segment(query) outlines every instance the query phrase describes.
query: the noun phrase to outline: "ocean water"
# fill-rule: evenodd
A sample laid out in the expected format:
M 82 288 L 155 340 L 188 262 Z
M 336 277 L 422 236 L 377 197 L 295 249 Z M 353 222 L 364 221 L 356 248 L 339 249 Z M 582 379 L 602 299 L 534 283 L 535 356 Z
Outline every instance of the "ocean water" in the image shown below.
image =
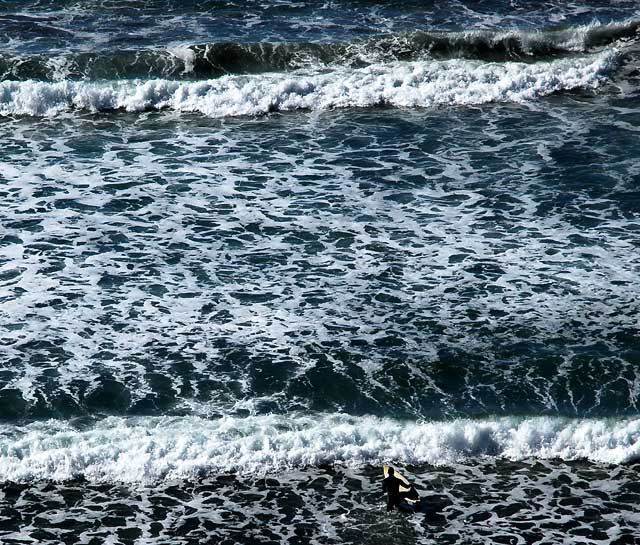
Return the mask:
M 291 1 L 7 0 L 0 2 L 0 538 L 2 544 L 464 544 L 640 544 L 640 9 L 633 1 Z M 388 514 L 381 486 L 381 464 L 391 463 L 411 477 L 436 514 Z

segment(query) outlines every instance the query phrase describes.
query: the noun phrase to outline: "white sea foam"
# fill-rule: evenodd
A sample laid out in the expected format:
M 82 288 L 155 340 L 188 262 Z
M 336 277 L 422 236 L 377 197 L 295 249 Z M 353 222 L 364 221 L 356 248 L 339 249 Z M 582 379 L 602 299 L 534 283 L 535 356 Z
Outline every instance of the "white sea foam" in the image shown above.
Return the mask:
M 491 420 L 457 420 L 446 422 L 405 422 L 374 417 L 354 417 L 334 413 L 333 415 L 224 417 L 218 420 L 207 420 L 196 417 L 174 417 L 107 418 L 89 429 L 77 430 L 67 421 L 36 422 L 22 427 L 4 425 L 0 430 L 0 480 L 65 479 L 82 476 L 91 480 L 111 480 L 127 482 L 144 482 L 234 471 L 259 474 L 290 468 L 336 463 L 352 465 L 384 462 L 445 464 L 480 456 L 499 456 L 516 460 L 530 458 L 587 459 L 598 462 L 616 464 L 638 459 L 640 455 L 640 419 L 614 420 L 576 420 L 542 417 L 526 419 L 507 417 Z
M 195 52 L 187 46 L 176 46 L 167 50 L 171 55 L 180 60 L 184 63 L 184 68 L 183 73 L 188 73 L 193 71 L 196 58 Z
M 354 150 L 341 143 L 351 124 L 332 115 L 288 116 L 273 123 L 249 122 L 250 130 L 238 130 L 236 122 L 210 129 L 187 124 L 176 129 L 170 116 L 137 122 L 133 141 L 129 120 L 114 115 L 108 138 L 87 139 L 87 130 L 96 120 L 78 119 L 68 129 L 54 120 L 37 133 L 21 120 L 6 125 L 6 153 L 0 165 L 5 190 L 0 258 L 0 354 L 7 390 L 0 399 L 15 406 L 14 414 L 103 410 L 110 378 L 123 385 L 123 397 L 108 410 L 145 412 L 190 399 L 204 400 L 220 414 L 234 414 L 239 400 L 254 399 L 259 411 L 367 409 L 372 399 L 384 410 L 431 416 L 434 405 L 451 417 L 470 406 L 505 414 L 521 411 L 584 415 L 639 414 L 640 374 L 625 339 L 638 328 L 637 272 L 640 268 L 632 221 L 620 213 L 640 167 L 633 157 L 608 151 L 605 140 L 591 138 L 593 124 L 619 130 L 618 120 L 605 109 L 590 109 L 590 118 L 553 104 L 544 106 L 551 116 L 534 116 L 528 131 L 512 131 L 523 109 L 493 108 L 461 134 L 454 130 L 464 112 L 433 116 L 444 129 L 436 133 L 429 112 L 415 112 L 425 130 L 397 131 L 382 138 L 382 129 L 364 124 L 370 142 Z M 567 171 L 565 143 L 580 134 L 592 163 Z M 608 172 L 597 187 L 618 191 L 595 199 L 588 171 Z M 400 354 L 380 346 L 389 333 L 407 343 Z M 549 206 L 566 198 L 567 182 L 575 176 L 581 183 L 571 192 L 572 207 Z M 350 386 L 316 396 L 316 389 L 337 378 Z M 421 150 L 434 133 L 440 146 L 430 157 Z M 598 227 L 585 230 L 573 214 L 587 214 Z M 317 241 L 318 252 L 295 241 L 299 233 Z M 410 389 L 388 372 L 409 373 Z M 371 297 L 379 289 L 396 302 L 389 304 Z M 385 270 L 394 271 L 391 282 L 376 280 Z M 412 199 L 396 202 L 401 186 Z M 391 125 L 397 115 L 375 115 Z M 452 350 L 453 360 L 442 360 L 442 350 Z M 127 201 L 140 207 L 121 212 Z M 476 312 L 479 320 L 469 320 L 467 310 Z M 372 190 L 362 185 L 375 176 Z M 490 157 L 490 168 L 476 161 Z M 464 365 L 467 380 L 457 381 Z M 486 187 L 497 193 L 487 201 Z M 489 184 L 484 177 L 499 171 Z M 249 256 L 264 256 L 259 265 Z M 246 228 L 259 224 L 259 234 Z
M 0 114 L 47 116 L 74 109 L 96 111 L 119 109 L 130 111 L 162 109 L 201 113 L 214 117 L 263 114 L 274 110 L 321 109 L 345 107 L 365 107 L 383 104 L 399 107 L 429 107 L 439 105 L 463 105 L 502 101 L 523 102 L 558 91 L 579 88 L 596 88 L 616 63 L 616 50 L 609 50 L 600 54 L 543 63 L 491 63 L 463 60 L 379 63 L 360 69 L 341 68 L 321 73 L 301 70 L 297 72 L 246 76 L 226 76 L 219 79 L 196 82 L 183 82 L 168 80 L 147 80 L 99 82 L 71 82 L 4 81 L 0 83 Z

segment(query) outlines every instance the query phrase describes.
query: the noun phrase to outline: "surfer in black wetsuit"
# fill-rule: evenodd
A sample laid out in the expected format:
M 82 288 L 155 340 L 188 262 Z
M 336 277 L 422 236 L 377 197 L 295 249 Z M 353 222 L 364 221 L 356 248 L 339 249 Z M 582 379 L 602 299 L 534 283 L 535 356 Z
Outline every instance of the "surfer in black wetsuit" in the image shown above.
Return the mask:
M 399 490 L 400 486 L 406 487 L 406 484 L 401 479 L 394 477 L 394 468 L 388 467 L 388 476 L 383 481 L 383 490 L 387 492 L 388 496 L 387 511 L 391 511 L 401 503 L 406 498 L 412 498 L 418 496 L 412 484 L 409 491 L 403 492 Z

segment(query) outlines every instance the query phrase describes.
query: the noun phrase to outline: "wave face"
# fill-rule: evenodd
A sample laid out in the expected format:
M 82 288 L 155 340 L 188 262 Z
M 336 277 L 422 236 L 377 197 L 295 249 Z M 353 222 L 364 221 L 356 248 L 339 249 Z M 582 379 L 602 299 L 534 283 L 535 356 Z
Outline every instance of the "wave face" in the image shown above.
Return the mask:
M 95 112 L 115 110 L 138 111 L 169 109 L 182 112 L 199 112 L 212 117 L 264 114 L 275 111 L 306 110 L 387 105 L 399 107 L 431 107 L 441 105 L 468 105 L 492 102 L 522 102 L 564 90 L 597 88 L 617 63 L 616 52 L 607 52 L 597 55 L 536 64 L 515 63 L 487 64 L 479 62 L 457 60 L 440 62 L 397 62 L 373 65 L 359 69 L 338 69 L 319 74 L 301 72 L 286 74 L 247 76 L 228 76 L 213 80 L 189 83 L 167 80 L 96 82 L 15 82 L 5 81 L 0 83 L 0 115 L 16 115 L 49 116 L 72 110 Z
M 18 81 L 31 80 L 112 80 L 142 78 L 147 79 L 208 79 L 230 74 L 237 74 L 291 71 L 303 67 L 332 67 L 347 66 L 355 68 L 381 62 L 402 61 L 465 59 L 499 62 L 511 61 L 534 62 L 593 51 L 621 40 L 635 38 L 640 22 L 632 21 L 602 25 L 593 24 L 560 30 L 540 30 L 536 31 L 506 30 L 502 31 L 472 30 L 457 32 L 439 32 L 417 31 L 345 43 L 215 43 L 200 45 L 184 45 L 161 49 L 125 50 L 71 53 L 58 55 L 18 55 L 7 53 L 0 55 L 0 79 Z
M 0 430 L 0 480 L 27 481 L 35 479 L 62 480 L 77 478 L 123 482 L 151 482 L 231 472 L 261 474 L 327 464 L 378 465 L 390 460 L 403 464 L 450 464 L 484 456 L 523 460 L 531 458 L 573 460 L 583 459 L 608 464 L 620 464 L 640 459 L 640 419 L 616 420 L 572 420 L 553 418 L 474 420 L 458 420 L 447 422 L 403 422 L 382 418 L 322 414 L 301 416 L 259 416 L 242 418 L 224 417 L 218 420 L 206 420 L 194 417 L 172 418 L 108 418 L 87 429 L 77 429 L 67 421 L 49 421 L 21 426 L 3 426 Z

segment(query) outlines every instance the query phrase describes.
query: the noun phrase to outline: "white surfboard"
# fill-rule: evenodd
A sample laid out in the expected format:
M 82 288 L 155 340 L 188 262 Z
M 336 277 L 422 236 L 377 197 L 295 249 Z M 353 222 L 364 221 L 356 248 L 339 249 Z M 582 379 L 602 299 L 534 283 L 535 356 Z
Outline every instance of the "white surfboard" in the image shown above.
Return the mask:
M 392 468 L 394 469 L 394 476 L 403 482 L 406 486 L 400 485 L 399 488 L 399 492 L 408 492 L 411 488 L 411 484 L 396 468 Z M 383 465 L 383 474 L 384 478 L 388 478 L 388 471 L 391 466 L 387 465 Z M 419 497 L 415 499 L 405 498 L 405 501 L 412 503 L 419 501 Z

